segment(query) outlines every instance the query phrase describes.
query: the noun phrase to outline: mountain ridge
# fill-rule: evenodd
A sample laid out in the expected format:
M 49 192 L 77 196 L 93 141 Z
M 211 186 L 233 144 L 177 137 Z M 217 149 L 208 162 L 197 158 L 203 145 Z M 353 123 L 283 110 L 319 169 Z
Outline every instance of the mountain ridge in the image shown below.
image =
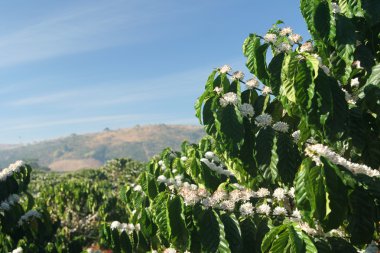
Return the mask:
M 81 134 L 73 134 L 69 136 L 42 141 L 36 143 L 19 146 L 5 145 L 0 144 L 0 156 L 0 167 L 3 168 L 16 160 L 23 160 L 32 164 L 38 166 L 55 171 L 71 171 L 83 168 L 98 167 L 104 164 L 106 160 L 122 157 L 126 157 L 141 161 L 147 161 L 154 155 L 159 153 L 163 148 L 170 147 L 177 150 L 180 148 L 180 144 L 185 140 L 192 142 L 198 142 L 205 134 L 203 129 L 199 126 L 187 125 L 172 125 L 161 124 L 157 125 L 146 125 L 142 126 L 138 125 L 134 127 L 111 130 L 107 128 L 101 132 Z

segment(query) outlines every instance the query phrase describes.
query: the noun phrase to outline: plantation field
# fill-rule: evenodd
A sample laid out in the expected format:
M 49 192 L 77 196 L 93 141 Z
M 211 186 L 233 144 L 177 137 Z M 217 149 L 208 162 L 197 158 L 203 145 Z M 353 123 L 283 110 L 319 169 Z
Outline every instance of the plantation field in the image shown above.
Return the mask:
M 380 5 L 378 1 L 368 0 L 337 1 L 327 0 L 300 0 L 300 9 L 310 32 L 311 39 L 307 41 L 292 29 L 279 20 L 263 35 L 249 34 L 242 47 L 249 76 L 227 64 L 213 69 L 206 80 L 204 90 L 195 103 L 195 113 L 206 134 L 196 142 L 185 141 L 176 149 L 168 147 L 145 163 L 130 159 L 112 159 L 99 169 L 90 169 L 69 173 L 55 173 L 34 169 L 23 161 L 14 162 L 0 172 L 0 252 L 27 252 L 72 253 L 85 251 L 89 248 L 111 250 L 116 253 L 187 253 L 191 252 L 224 253 L 377 253 L 380 240 Z M 112 139 L 111 132 L 92 137 L 98 141 Z M 139 134 L 129 134 L 128 139 L 139 138 Z M 169 134 L 176 137 L 176 130 L 172 129 Z

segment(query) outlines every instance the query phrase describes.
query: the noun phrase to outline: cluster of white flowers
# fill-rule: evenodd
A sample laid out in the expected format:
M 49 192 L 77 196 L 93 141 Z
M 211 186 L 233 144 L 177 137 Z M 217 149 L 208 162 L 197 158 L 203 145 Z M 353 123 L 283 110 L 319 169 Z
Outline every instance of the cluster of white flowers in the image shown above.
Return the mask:
M 243 80 L 245 75 L 244 74 L 242 71 L 235 71 L 232 76 L 232 79 L 235 80 Z
M 264 39 L 266 42 L 275 43 L 277 39 L 277 35 L 275 34 L 269 33 L 265 35 L 264 38 Z
M 20 218 L 18 222 L 18 226 L 21 226 L 26 222 L 34 218 L 40 218 L 42 217 L 40 213 L 38 211 L 34 210 L 31 210 L 29 211 L 20 217 Z
M 129 223 L 121 223 L 118 221 L 113 221 L 110 226 L 111 230 L 115 230 L 116 229 L 120 232 L 126 231 L 128 233 L 126 234 L 131 234 L 135 231 L 138 233 L 141 229 L 141 227 L 139 223 L 134 225 L 135 224 Z
M 258 126 L 266 128 L 266 127 L 271 125 L 272 123 L 272 116 L 268 114 L 264 113 L 265 114 L 260 115 L 255 118 L 256 123 Z
M 219 68 L 219 72 L 223 74 L 226 73 L 230 72 L 232 69 L 229 65 L 223 65 L 223 66 Z
M 287 133 L 289 129 L 289 125 L 285 122 L 280 121 L 278 122 L 277 122 L 272 126 L 274 130 L 279 132 L 286 133 Z
M 261 92 L 263 96 L 267 96 L 267 95 L 272 93 L 272 89 L 269 87 L 268 86 L 264 86 L 262 92 Z
M 222 93 L 223 89 L 224 88 L 216 87 L 215 87 L 213 91 L 217 93 L 218 95 Z
M 287 43 L 284 42 L 280 44 L 277 48 L 280 52 L 287 52 L 291 50 L 292 48 L 292 46 L 288 43 Z
M 294 44 L 302 42 L 303 39 L 301 35 L 297 34 L 292 34 L 288 36 L 289 41 Z
M 273 215 L 278 216 L 287 215 L 287 210 L 283 207 L 278 206 L 276 207 L 275 207 L 273 211 Z
M 345 97 L 345 101 L 346 99 L 347 103 L 355 105 L 357 100 L 357 98 L 351 95 L 349 92 L 342 88 L 342 92 L 343 90 Z
M 301 45 L 300 50 L 301 54 L 303 52 L 312 52 L 313 50 L 313 44 L 310 42 L 305 42 L 305 43 Z
M 224 94 L 222 98 L 220 98 L 219 102 L 222 107 L 226 107 L 229 104 L 233 105 L 237 105 L 238 101 L 238 99 L 237 94 L 232 92 L 227 92 L 229 93 Z
M 7 199 L 2 202 L 1 201 L 0 208 L 0 212 L 1 210 L 5 211 L 9 211 L 11 206 L 15 204 L 16 203 L 18 203 L 20 199 L 19 195 L 15 194 L 10 195 Z
M 352 63 L 352 67 L 359 69 L 362 69 L 361 62 L 358 60 L 357 60 Z
M 360 78 L 352 78 L 350 83 L 351 87 L 359 87 L 360 84 L 359 79 Z
M 183 183 L 182 181 L 183 179 L 183 175 L 176 175 L 173 180 L 173 178 L 167 178 L 163 175 L 160 175 L 157 179 L 157 180 L 159 183 L 163 183 L 167 185 L 168 186 L 172 186 L 176 188 L 181 187 Z
M 163 160 L 160 160 L 158 163 L 158 164 L 163 172 L 164 171 L 166 170 L 166 166 Z
M 256 212 L 260 214 L 262 214 L 269 215 L 271 211 L 271 208 L 268 204 L 264 203 L 257 207 Z
M 321 156 L 325 157 L 333 163 L 344 167 L 351 171 L 352 173 L 357 174 L 363 174 L 367 175 L 371 177 L 376 177 L 380 176 L 380 174 L 379 170 L 375 170 L 365 165 L 351 162 L 330 149 L 330 148 L 321 144 L 314 144 L 310 145 L 307 145 L 305 149 L 305 154 L 312 158 L 319 166 L 321 164 L 320 157 Z
M 257 78 L 254 77 L 252 78 L 248 80 L 247 80 L 245 84 L 246 84 L 247 89 L 254 89 L 259 87 L 259 80 L 258 82 Z
M 285 197 L 286 192 L 285 189 L 281 188 L 276 188 L 273 193 L 273 197 L 278 200 L 279 200 L 279 201 L 284 199 Z
M 180 159 L 182 162 L 186 162 L 188 159 L 186 156 L 182 156 Z
M 254 213 L 254 209 L 252 204 L 249 202 L 245 202 L 247 203 L 242 204 L 239 209 L 240 213 L 244 216 L 248 216 L 253 214 Z
M 19 172 L 21 167 L 24 165 L 24 162 L 20 160 L 12 164 L 10 164 L 8 168 L 4 168 L 1 172 L 0 170 L 0 182 L 3 181 L 4 181 L 9 177 L 13 175 L 15 173 Z
M 205 153 L 205 158 L 201 158 L 200 161 L 202 162 L 209 168 L 213 171 L 220 175 L 233 176 L 233 173 L 230 171 L 226 169 L 223 168 L 225 167 L 220 161 L 220 160 L 213 152 L 209 151 Z
M 291 27 L 285 27 L 284 29 L 283 27 L 280 31 L 280 35 L 282 36 L 285 36 L 289 35 L 293 33 L 293 31 Z
M 142 192 L 142 187 L 139 185 L 132 185 L 134 191 L 141 192 Z
M 19 247 L 15 249 L 11 252 L 14 253 L 23 253 L 23 249 L 20 247 Z
M 332 12 L 336 14 L 336 13 L 340 13 L 341 11 L 341 10 L 340 6 L 336 3 L 333 2 L 332 5 Z
M 247 103 L 243 103 L 239 108 L 242 115 L 244 117 L 250 118 L 253 117 L 254 113 L 254 109 L 252 105 Z

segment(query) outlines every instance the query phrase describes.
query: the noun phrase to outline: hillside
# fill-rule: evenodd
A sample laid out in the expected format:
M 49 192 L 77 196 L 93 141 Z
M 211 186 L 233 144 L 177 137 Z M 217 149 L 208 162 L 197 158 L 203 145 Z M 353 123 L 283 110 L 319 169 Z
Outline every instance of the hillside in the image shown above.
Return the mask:
M 16 160 L 22 159 L 31 163 L 37 163 L 43 167 L 47 167 L 55 171 L 70 171 L 88 167 L 97 167 L 103 165 L 106 160 L 121 157 L 129 157 L 141 161 L 146 161 L 154 155 L 160 152 L 163 148 L 168 147 L 179 149 L 181 143 L 185 140 L 192 142 L 197 142 L 204 134 L 203 128 L 197 126 L 175 125 L 162 125 L 137 126 L 129 128 L 114 130 L 106 130 L 102 132 L 80 135 L 73 134 L 67 137 L 16 147 L 0 149 L 0 167 L 3 168 Z

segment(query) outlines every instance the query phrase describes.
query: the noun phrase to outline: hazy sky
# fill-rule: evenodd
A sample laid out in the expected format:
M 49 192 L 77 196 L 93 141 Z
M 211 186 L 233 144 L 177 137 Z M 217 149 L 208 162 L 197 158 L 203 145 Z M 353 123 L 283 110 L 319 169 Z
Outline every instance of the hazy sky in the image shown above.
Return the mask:
M 160 1 L 146 0 L 85 0 L 58 1 L 46 0 L 25 1 L 25 0 L 0 1 L 0 143 L 25 143 L 77 133 L 100 131 L 106 127 L 113 129 L 128 127 L 138 124 L 168 123 L 173 124 L 199 124 L 194 115 L 193 105 L 196 99 L 203 91 L 204 83 L 213 68 L 226 64 L 231 65 L 233 69 L 243 70 L 249 79 L 248 72 L 244 66 L 245 59 L 241 51 L 242 43 L 249 33 L 263 34 L 278 18 L 307 38 L 307 31 L 298 7 L 299 1 L 269 0 L 226 1 L 222 0 L 164 0 Z

